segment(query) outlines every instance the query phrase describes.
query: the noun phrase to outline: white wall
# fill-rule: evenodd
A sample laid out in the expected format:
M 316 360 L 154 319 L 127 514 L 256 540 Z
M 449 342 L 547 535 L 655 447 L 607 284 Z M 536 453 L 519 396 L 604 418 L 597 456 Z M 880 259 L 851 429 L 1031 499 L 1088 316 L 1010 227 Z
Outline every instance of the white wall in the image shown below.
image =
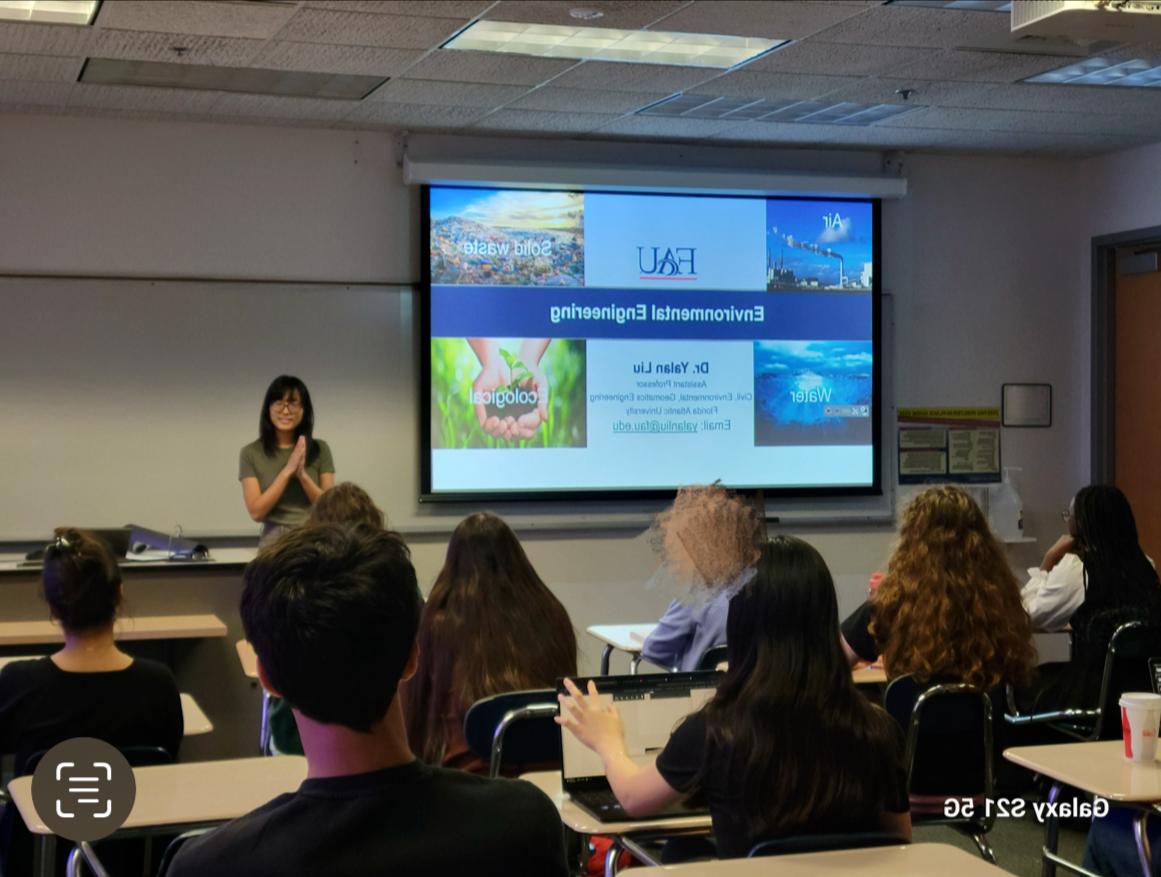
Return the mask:
M 353 132 L 15 116 L 2 119 L 0 136 L 0 273 L 395 282 L 418 279 L 417 200 L 401 183 L 390 136 Z M 1059 528 L 1058 510 L 1086 477 L 1087 286 L 1077 281 L 1087 258 L 1079 249 L 1077 163 L 909 156 L 910 194 L 903 201 L 884 205 L 884 285 L 896 297 L 896 396 L 899 405 L 996 405 L 1004 381 L 1042 381 L 1054 384 L 1054 428 L 1004 431 L 1004 462 L 1025 467 L 1023 486 L 1028 531 L 1041 537 L 1041 545 L 1013 550 L 1013 562 L 1027 565 L 1047 547 Z M 532 560 L 566 603 L 579 630 L 595 622 L 654 618 L 663 608 L 665 598 L 642 589 L 652 567 L 648 549 L 630 534 L 572 532 L 526 539 Z M 874 154 L 618 144 L 535 143 L 482 138 L 458 143 L 464 153 L 493 157 L 836 170 L 877 173 L 882 159 Z M 803 531 L 832 564 L 844 608 L 853 608 L 869 572 L 882 567 L 893 535 L 884 527 Z M 420 537 L 413 546 L 421 582 L 430 583 L 441 562 L 446 540 Z M 9 325 L 20 325 L 20 312 L 4 314 Z

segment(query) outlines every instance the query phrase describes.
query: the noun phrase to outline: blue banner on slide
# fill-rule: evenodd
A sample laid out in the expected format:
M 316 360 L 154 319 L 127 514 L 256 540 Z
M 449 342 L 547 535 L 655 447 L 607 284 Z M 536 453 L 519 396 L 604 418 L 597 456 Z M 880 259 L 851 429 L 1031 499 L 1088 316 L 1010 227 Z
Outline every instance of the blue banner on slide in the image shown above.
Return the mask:
M 808 340 L 870 340 L 872 335 L 872 296 L 867 293 L 812 293 L 619 290 L 612 289 L 432 286 L 431 337 L 531 337 L 752 340 L 767 339 Z

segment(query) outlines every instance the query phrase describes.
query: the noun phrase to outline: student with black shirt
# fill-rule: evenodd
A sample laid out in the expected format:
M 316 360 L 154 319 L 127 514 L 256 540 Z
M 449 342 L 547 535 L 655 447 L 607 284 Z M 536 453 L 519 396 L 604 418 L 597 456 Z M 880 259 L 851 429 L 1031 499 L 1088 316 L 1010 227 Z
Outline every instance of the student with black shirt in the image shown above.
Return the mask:
M 175 759 L 183 733 L 183 718 L 179 692 L 172 671 L 158 662 L 135 658 L 118 650 L 114 637 L 114 622 L 123 597 L 120 570 L 106 545 L 90 534 L 62 527 L 45 553 L 42 590 L 53 620 L 61 625 L 65 638 L 64 648 L 50 657 L 9 663 L 0 672 L 0 754 L 15 753 L 15 774 L 23 775 L 28 757 L 74 737 L 95 737 L 117 747 L 162 746 Z M 7 807 L 0 823 L 0 841 L 7 874 L 30 873 L 32 840 L 12 807 Z
M 901 767 L 902 734 L 887 714 L 864 699 L 855 688 L 839 639 L 837 605 L 832 578 L 818 551 L 800 539 L 778 535 L 763 548 L 754 578 L 730 599 L 727 624 L 728 670 L 713 699 L 677 727 L 653 765 L 641 768 L 626 754 L 622 724 L 615 707 L 601 708 L 594 683 L 587 698 L 567 679 L 572 698 L 561 695 L 562 713 L 558 721 L 601 756 L 610 785 L 625 809 L 635 816 L 656 813 L 696 790 L 708 803 L 720 858 L 745 857 L 755 844 L 770 838 L 829 833 L 884 831 L 911 837 L 906 778 Z
M 545 795 L 526 782 L 482 777 L 421 764 L 409 749 L 398 687 L 415 673 L 421 599 L 407 547 L 396 534 L 363 526 L 328 524 L 294 529 L 261 553 L 245 570 L 241 612 L 245 632 L 257 655 L 259 678 L 266 689 L 292 705 L 308 763 L 308 777 L 295 793 L 282 795 L 251 813 L 186 844 L 172 864 L 171 877 L 297 875 L 428 875 L 453 874 L 566 877 L 563 830 L 557 810 Z

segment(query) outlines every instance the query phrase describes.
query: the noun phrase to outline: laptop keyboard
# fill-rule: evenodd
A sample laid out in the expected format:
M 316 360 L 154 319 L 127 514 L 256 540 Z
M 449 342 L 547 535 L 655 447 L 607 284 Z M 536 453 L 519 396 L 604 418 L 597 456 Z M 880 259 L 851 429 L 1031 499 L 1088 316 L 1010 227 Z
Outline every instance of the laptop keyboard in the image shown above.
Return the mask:
M 575 801 L 603 821 L 612 821 L 630 818 L 624 811 L 612 790 L 588 790 L 574 792 L 569 796 Z

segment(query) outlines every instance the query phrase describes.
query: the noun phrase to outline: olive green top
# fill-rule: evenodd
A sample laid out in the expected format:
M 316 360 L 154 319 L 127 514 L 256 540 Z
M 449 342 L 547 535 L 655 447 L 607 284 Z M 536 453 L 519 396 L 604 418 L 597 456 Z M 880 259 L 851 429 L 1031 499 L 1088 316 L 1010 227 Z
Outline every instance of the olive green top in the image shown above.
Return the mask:
M 288 462 L 294 448 L 276 448 L 273 456 L 267 456 L 260 440 L 255 440 L 241 449 L 239 467 L 239 480 L 249 477 L 256 477 L 263 492 L 268 489 Z M 266 522 L 295 527 L 305 522 L 311 505 L 301 484 L 297 478 L 291 478 L 279 500 L 266 517 Z M 334 473 L 335 469 L 331 452 L 326 442 L 316 439 L 319 450 L 317 457 L 305 467 L 306 473 L 318 484 L 322 473 Z

